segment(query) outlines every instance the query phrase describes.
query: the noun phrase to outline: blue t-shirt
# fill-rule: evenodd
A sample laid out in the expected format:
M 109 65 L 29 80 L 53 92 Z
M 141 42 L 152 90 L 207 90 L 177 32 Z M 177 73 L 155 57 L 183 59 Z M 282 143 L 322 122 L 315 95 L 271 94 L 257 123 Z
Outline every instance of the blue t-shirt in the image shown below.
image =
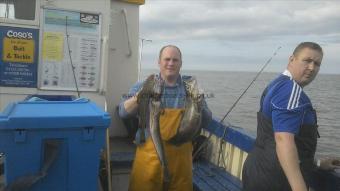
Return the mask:
M 262 101 L 261 108 L 262 113 L 268 118 L 272 120 L 273 128 L 274 132 L 288 132 L 293 134 L 297 134 L 302 124 L 309 124 L 311 125 L 316 123 L 316 117 L 310 100 L 301 87 L 292 79 L 291 75 L 287 69 L 286 71 L 270 83 L 267 88 L 267 92 L 265 96 Z

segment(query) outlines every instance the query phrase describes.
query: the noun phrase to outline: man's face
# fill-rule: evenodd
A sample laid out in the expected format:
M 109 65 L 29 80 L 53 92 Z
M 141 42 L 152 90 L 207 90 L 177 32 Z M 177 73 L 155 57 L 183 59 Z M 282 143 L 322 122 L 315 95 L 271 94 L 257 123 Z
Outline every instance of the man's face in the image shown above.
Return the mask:
M 296 54 L 298 55 L 292 55 L 289 60 L 288 70 L 290 71 L 292 75 L 294 80 L 301 86 L 305 86 L 312 82 L 316 76 L 320 68 L 321 63 L 323 56 L 319 51 L 308 48 L 305 48 Z
M 172 47 L 166 47 L 163 51 L 160 59 L 158 63 L 160 68 L 160 72 L 163 78 L 174 78 L 178 76 L 182 63 L 181 59 L 180 54 L 176 48 Z

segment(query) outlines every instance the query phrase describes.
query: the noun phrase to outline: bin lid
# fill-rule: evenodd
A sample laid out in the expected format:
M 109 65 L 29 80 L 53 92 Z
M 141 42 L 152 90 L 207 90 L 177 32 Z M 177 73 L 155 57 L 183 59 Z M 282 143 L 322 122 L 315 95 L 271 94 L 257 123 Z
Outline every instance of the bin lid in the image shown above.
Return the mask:
M 67 101 L 23 101 L 9 104 L 6 108 L 3 113 L 0 113 L 0 129 L 26 129 L 49 128 L 95 127 L 108 128 L 111 119 L 108 113 L 105 112 L 94 103 L 86 99 L 77 99 L 79 100 Z

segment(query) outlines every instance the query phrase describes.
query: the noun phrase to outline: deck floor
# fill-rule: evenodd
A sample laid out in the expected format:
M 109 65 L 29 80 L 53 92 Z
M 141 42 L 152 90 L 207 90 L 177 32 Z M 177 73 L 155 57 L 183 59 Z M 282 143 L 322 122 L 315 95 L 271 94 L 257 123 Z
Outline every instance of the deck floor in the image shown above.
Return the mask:
M 4 156 L 1 152 L 0 155 L 0 190 L 1 190 L 5 189 L 3 188 L 5 184 L 4 175 Z
M 131 140 L 124 138 L 119 138 L 115 137 L 110 139 L 111 167 L 112 191 L 121 191 L 128 190 L 129 178 L 129 176 L 131 171 L 132 163 L 133 160 L 136 147 Z

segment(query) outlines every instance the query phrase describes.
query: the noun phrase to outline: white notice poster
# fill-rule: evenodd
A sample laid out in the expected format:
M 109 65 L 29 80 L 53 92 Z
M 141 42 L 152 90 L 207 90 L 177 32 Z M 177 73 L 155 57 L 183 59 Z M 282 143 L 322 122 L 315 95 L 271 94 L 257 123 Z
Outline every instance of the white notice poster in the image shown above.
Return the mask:
M 43 11 L 43 17 L 41 39 L 41 49 L 42 53 L 40 71 L 40 86 L 42 89 L 65 90 L 76 90 L 76 84 L 81 91 L 98 91 L 100 71 L 101 23 L 101 15 L 97 14 L 74 11 L 50 9 L 44 8 Z M 74 70 L 71 69 L 73 65 Z

